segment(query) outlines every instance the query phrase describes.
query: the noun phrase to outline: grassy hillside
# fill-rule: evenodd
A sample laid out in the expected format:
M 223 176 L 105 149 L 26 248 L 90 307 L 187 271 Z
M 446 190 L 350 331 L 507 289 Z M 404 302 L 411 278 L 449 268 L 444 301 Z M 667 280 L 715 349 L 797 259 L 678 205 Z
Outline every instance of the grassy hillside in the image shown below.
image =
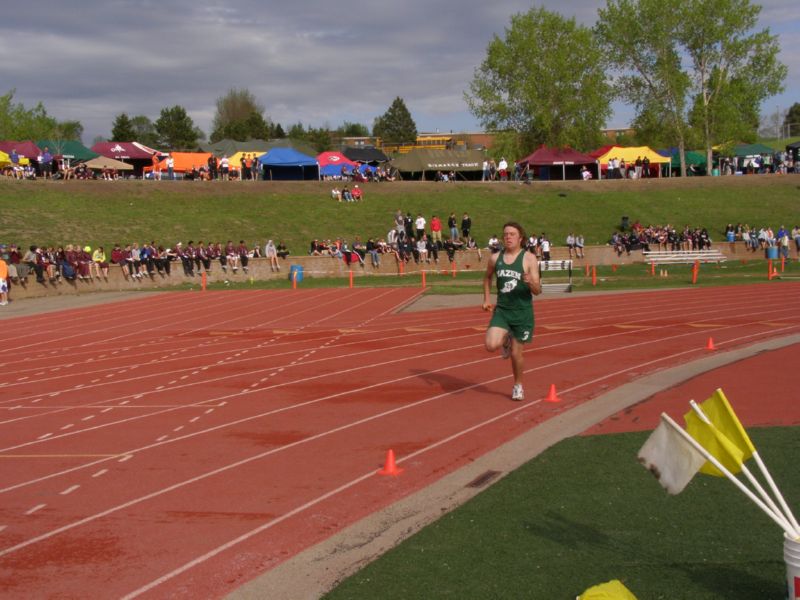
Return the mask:
M 328 196 L 333 183 L 315 182 L 202 183 L 198 182 L 36 182 L 0 181 L 0 241 L 26 245 L 78 243 L 95 246 L 155 239 L 158 243 L 173 244 L 180 240 L 241 240 L 263 243 L 269 238 L 282 239 L 297 253 L 304 252 L 310 239 L 319 238 L 386 236 L 395 210 L 422 214 L 429 220 L 435 212 L 445 221 L 450 212 L 469 212 L 474 222 L 473 233 L 481 244 L 507 220 L 519 220 L 530 232 L 545 232 L 559 245 L 569 231 L 582 232 L 588 244 L 605 243 L 623 214 L 646 223 L 704 226 L 719 240 L 726 222 L 744 222 L 756 225 L 795 225 L 800 219 L 800 176 L 753 176 L 749 177 L 667 179 L 646 181 L 538 182 L 531 185 L 466 183 L 446 184 L 406 182 L 363 185 L 366 199 L 361 203 L 334 203 Z

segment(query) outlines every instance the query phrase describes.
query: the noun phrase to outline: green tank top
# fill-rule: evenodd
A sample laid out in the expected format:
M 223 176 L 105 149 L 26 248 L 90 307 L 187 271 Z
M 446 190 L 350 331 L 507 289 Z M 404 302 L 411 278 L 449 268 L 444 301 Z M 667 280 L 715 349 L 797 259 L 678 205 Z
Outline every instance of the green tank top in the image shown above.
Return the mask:
M 495 271 L 497 283 L 497 306 L 502 309 L 511 310 L 530 308 L 532 300 L 532 294 L 529 287 L 523 280 L 525 251 L 521 250 L 512 264 L 504 264 L 504 252 L 500 253 L 496 262 Z

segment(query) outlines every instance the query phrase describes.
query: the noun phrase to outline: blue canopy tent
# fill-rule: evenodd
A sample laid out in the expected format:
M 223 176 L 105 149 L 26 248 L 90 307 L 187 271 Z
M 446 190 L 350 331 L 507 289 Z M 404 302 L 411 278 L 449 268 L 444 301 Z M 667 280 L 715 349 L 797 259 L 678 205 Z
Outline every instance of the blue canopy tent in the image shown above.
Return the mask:
M 292 148 L 284 147 L 275 147 L 257 158 L 264 178 L 268 180 L 318 180 L 320 176 L 320 170 L 316 158 L 308 156 Z

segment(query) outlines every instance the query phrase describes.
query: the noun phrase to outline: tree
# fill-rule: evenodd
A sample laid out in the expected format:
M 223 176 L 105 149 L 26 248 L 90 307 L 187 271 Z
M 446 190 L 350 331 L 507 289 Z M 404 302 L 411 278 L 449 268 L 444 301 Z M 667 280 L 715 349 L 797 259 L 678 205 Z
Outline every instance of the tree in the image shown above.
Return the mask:
M 136 140 L 136 135 L 131 120 L 126 113 L 123 112 L 117 115 L 112 126 L 111 135 L 111 139 L 115 141 L 126 142 L 131 142 Z
M 791 137 L 800 136 L 800 103 L 794 103 L 788 110 L 783 122 L 783 129 L 785 137 Z
M 41 102 L 29 110 L 21 103 L 14 103 L 15 90 L 12 90 L 0 97 L 0 139 L 19 140 L 29 139 L 36 140 L 44 139 L 53 140 L 79 140 L 83 132 L 83 127 L 79 121 L 66 121 L 60 122 L 48 114 L 44 106 Z
M 380 137 L 384 143 L 393 144 L 406 144 L 416 142 L 417 132 L 416 125 L 402 98 L 397 96 L 385 113 L 374 120 L 373 127 L 373 133 L 376 137 Z
M 328 151 L 332 148 L 332 141 L 329 128 L 324 126 L 319 128 L 309 127 L 306 133 L 305 140 L 311 144 L 318 153 Z
M 159 118 L 154 125 L 160 144 L 172 150 L 187 149 L 192 149 L 196 147 L 198 138 L 204 137 L 203 133 L 195 126 L 193 120 L 188 115 L 183 107 L 178 104 L 170 108 L 163 108 Z
M 250 139 L 269 139 L 271 131 L 269 120 L 264 118 L 264 106 L 258 103 L 254 95 L 247 88 L 237 89 L 233 88 L 225 95 L 216 100 L 216 112 L 212 124 L 211 143 L 227 138 L 243 141 Z
M 287 137 L 286 133 L 283 129 L 279 123 L 273 127 L 271 134 L 271 138 L 278 139 L 282 139 Z
M 611 89 L 602 66 L 602 55 L 591 30 L 559 15 L 541 8 L 533 8 L 527 12 L 514 15 L 503 39 L 495 35 L 487 48 L 486 58 L 476 70 L 464 98 L 472 112 L 487 130 L 514 130 L 522 136 L 527 150 L 541 144 L 560 146 L 570 145 L 580 148 L 596 147 L 601 138 L 600 130 L 611 113 Z
M 600 9 L 595 31 L 608 61 L 609 67 L 624 68 L 615 82 L 615 92 L 622 99 L 635 107 L 637 114 L 633 122 L 637 139 L 654 145 L 675 146 L 679 148 L 682 175 L 686 175 L 685 151 L 689 127 L 687 121 L 687 94 L 690 84 L 689 76 L 682 70 L 677 39 L 683 15 L 671 6 L 667 11 L 659 0 L 609 0 L 605 9 Z
M 287 136 L 289 139 L 304 140 L 306 139 L 306 131 L 304 126 L 301 121 L 297 123 L 292 125 L 289 129 Z
M 336 130 L 336 134 L 340 137 L 370 137 L 369 127 L 360 123 L 353 123 L 346 121 Z
M 764 99 L 781 92 L 788 68 L 777 60 L 779 46 L 777 37 L 770 34 L 768 28 L 752 34 L 762 7 L 750 4 L 749 0 L 687 0 L 683 6 L 682 28 L 679 34 L 679 40 L 689 58 L 695 103 L 692 120 L 703 142 L 707 157 L 708 165 L 712 164 L 712 146 L 717 142 L 729 141 L 724 136 L 748 127 L 755 129 L 758 124 L 758 110 Z M 731 110 L 735 106 L 741 107 L 745 110 Z
M 152 122 L 147 116 L 141 115 L 136 115 L 129 120 L 134 131 L 134 140 L 147 146 L 154 147 L 159 145 L 158 135 Z

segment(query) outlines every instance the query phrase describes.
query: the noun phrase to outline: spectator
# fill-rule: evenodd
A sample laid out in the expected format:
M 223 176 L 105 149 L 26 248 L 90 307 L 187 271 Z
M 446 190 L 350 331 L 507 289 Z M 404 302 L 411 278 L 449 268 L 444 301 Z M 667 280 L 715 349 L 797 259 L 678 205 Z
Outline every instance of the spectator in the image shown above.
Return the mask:
M 248 273 L 249 255 L 249 251 L 244 241 L 245 240 L 240 240 L 239 244 L 236 251 L 237 253 L 239 262 L 241 265 L 244 273 Z M 237 270 L 234 268 L 234 272 Z
M 92 254 L 92 264 L 95 274 L 98 279 L 102 276 L 106 281 L 108 278 L 109 263 L 107 261 L 105 252 L 103 246 L 99 246 Z
M 584 248 L 585 244 L 584 239 L 584 235 L 578 234 L 575 238 L 575 245 L 577 258 L 584 259 Z
M 340 190 L 336 187 L 334 187 L 331 192 L 331 196 L 334 201 L 341 202 L 342 200 L 342 194 Z
M 431 220 L 431 238 L 432 242 L 438 245 L 442 243 L 442 224 L 441 220 L 438 216 L 434 214 Z
M 8 265 L 4 259 L 0 257 L 0 306 L 5 306 L 8 304 L 9 278 L 9 272 Z
M 363 194 L 361 189 L 358 184 L 355 184 L 353 189 L 351 193 L 352 200 L 355 201 L 361 201 L 363 198 Z
M 426 223 L 427 223 L 424 217 L 419 212 L 417 216 L 414 223 L 416 234 L 415 238 L 419 241 L 425 233 Z
M 501 249 L 500 242 L 496 235 L 492 235 L 488 240 L 487 249 L 493 254 L 499 252 Z
M 469 240 L 472 225 L 472 221 L 467 212 L 464 212 L 461 222 L 461 229 L 462 235 L 464 240 Z
M 277 254 L 280 259 L 285 260 L 290 254 L 290 253 L 285 243 L 281 240 L 278 244 L 276 248 L 277 248 Z

